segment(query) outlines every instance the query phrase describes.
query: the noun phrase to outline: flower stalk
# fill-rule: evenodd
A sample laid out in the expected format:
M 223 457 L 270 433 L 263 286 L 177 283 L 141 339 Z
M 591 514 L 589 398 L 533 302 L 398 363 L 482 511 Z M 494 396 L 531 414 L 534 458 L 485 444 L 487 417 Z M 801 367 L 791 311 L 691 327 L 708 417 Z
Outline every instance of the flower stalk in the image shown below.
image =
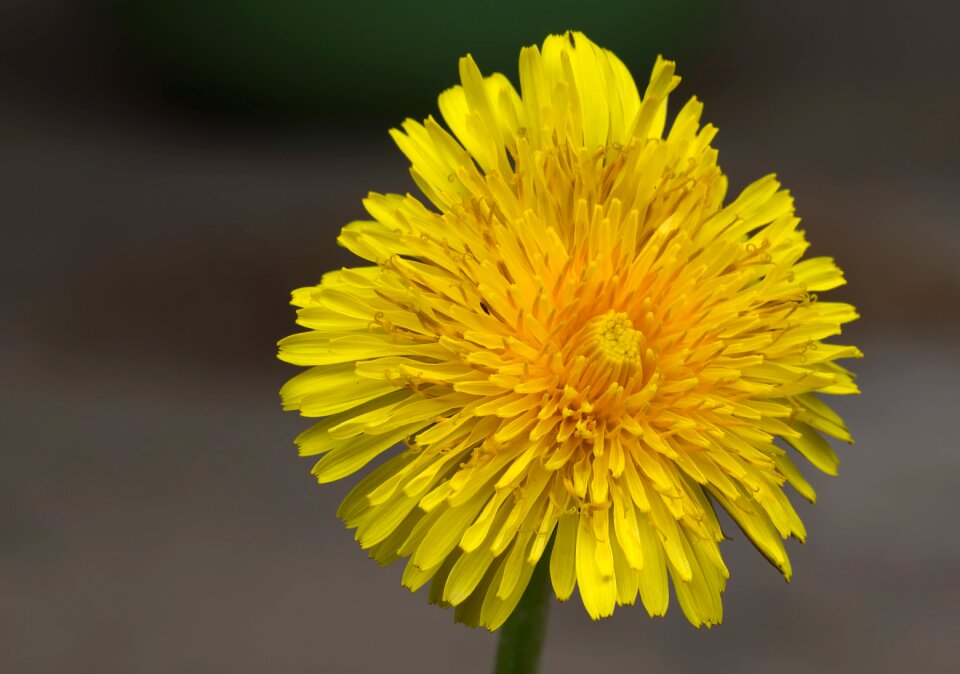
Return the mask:
M 540 659 L 545 638 L 552 592 L 550 584 L 549 563 L 551 543 L 537 564 L 530 581 L 520 601 L 510 617 L 500 629 L 494 674 L 534 674 L 538 672 Z

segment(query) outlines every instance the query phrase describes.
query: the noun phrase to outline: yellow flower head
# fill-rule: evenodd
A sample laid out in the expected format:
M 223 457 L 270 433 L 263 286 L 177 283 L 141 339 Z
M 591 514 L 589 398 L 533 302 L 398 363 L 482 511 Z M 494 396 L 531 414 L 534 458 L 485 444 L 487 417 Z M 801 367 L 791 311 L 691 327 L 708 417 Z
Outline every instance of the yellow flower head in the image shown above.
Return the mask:
M 850 441 L 841 419 L 814 393 L 857 393 L 851 374 L 834 361 L 861 355 L 857 348 L 823 343 L 858 315 L 849 304 L 818 301 L 815 293 L 842 285 L 842 274 L 830 258 L 801 259 L 807 246 L 790 196 L 771 175 L 760 179 L 724 206 L 727 183 L 710 143 L 717 130 L 699 123 L 702 105 L 691 98 L 665 132 L 667 97 L 679 82 L 671 62 L 658 59 L 642 97 L 622 62 L 577 32 L 521 50 L 519 93 L 502 74 L 483 77 L 470 56 L 459 61 L 462 84 L 442 93 L 438 105 L 451 134 L 433 119 L 406 122 L 392 136 L 412 163 L 411 173 L 433 208 L 413 196 L 371 194 L 364 203 L 372 219 L 344 226 L 338 242 L 371 265 L 327 273 L 318 285 L 293 292 L 302 331 L 280 341 L 280 359 L 309 368 L 282 387 L 283 407 L 321 420 L 296 439 L 302 455 L 323 455 L 312 470 L 321 483 L 343 478 L 389 453 L 347 496 L 338 513 L 381 565 L 407 557 L 403 584 L 414 590 L 431 581 L 430 600 L 456 608 L 456 619 L 495 630 L 510 615 L 545 552 L 556 596 L 565 601 L 576 588 L 591 618 L 603 617 L 640 597 L 651 616 L 667 611 L 669 577 L 683 612 L 694 625 L 719 623 L 727 571 L 717 545 L 725 537 L 714 513 L 718 503 L 788 580 L 792 570 L 781 539 L 806 533 L 782 488 L 785 481 L 812 502 L 815 494 L 776 439 L 783 439 L 822 472 L 835 473 L 838 458 L 820 433 Z

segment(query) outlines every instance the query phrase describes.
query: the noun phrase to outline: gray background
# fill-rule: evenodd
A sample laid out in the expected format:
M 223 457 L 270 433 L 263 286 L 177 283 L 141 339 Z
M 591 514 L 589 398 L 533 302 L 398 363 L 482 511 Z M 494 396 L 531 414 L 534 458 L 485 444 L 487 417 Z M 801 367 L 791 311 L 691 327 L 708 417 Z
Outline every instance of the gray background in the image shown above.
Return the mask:
M 287 292 L 350 260 L 332 244 L 339 226 L 360 215 L 365 192 L 412 190 L 404 162 L 381 124 L 240 122 L 137 87 L 78 4 L 25 0 L 0 7 L 0 200 L 2 236 L 0 354 L 4 382 L 0 414 L 0 672 L 487 672 L 496 640 L 488 633 L 453 624 L 452 616 L 399 586 L 400 567 L 381 570 L 361 552 L 333 514 L 349 483 L 317 487 L 290 445 L 303 420 L 280 412 L 276 390 L 295 370 L 273 360 L 275 340 L 294 330 Z M 689 66 L 678 96 L 705 99 L 706 118 L 719 126 L 720 159 L 736 188 L 774 169 L 795 195 L 815 254 L 835 255 L 851 282 L 832 297 L 856 302 L 864 318 L 843 337 L 867 353 L 857 368 L 864 395 L 836 401 L 858 441 L 841 449 L 841 477 L 812 476 L 820 502 L 797 505 L 810 533 L 807 544 L 789 543 L 796 578 L 787 586 L 739 534 L 722 548 L 731 571 L 721 628 L 691 629 L 674 602 L 666 619 L 650 621 L 642 608 L 623 608 L 612 619 L 592 624 L 576 600 L 552 611 L 544 672 L 851 672 L 956 672 L 960 562 L 957 425 L 960 291 L 958 15 L 946 2 L 814 3 L 768 2 L 744 5 L 715 50 Z M 641 81 L 649 64 L 628 64 Z

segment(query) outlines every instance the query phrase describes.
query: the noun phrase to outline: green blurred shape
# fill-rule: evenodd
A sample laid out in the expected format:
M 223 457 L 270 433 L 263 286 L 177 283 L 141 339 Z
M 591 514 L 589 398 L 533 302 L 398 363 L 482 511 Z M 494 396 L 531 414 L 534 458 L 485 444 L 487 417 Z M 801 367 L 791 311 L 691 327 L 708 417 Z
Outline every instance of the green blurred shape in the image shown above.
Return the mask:
M 644 79 L 657 53 L 673 58 L 689 57 L 691 61 L 717 40 L 717 28 L 725 3 L 696 0 L 612 2 L 578 0 L 526 1 L 487 0 L 466 3 L 449 0 L 338 2 L 296 0 L 107 0 L 131 64 L 137 64 L 140 76 L 151 76 L 167 87 L 222 108 L 299 115 L 334 117 L 422 115 L 433 111 L 436 94 L 457 81 L 457 58 L 471 52 L 484 72 L 502 71 L 515 82 L 519 47 L 542 42 L 545 35 L 576 28 L 619 55 L 639 79 Z

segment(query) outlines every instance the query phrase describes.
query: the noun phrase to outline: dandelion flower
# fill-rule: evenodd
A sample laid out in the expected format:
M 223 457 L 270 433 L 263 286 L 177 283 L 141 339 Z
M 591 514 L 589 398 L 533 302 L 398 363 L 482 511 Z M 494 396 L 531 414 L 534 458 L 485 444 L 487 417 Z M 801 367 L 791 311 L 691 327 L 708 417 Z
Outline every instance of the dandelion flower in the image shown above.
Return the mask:
M 792 572 L 783 539 L 805 537 L 805 528 L 783 490 L 785 482 L 810 501 L 816 498 L 788 446 L 820 470 L 834 475 L 838 459 L 823 435 L 851 441 L 842 421 L 816 394 L 856 394 L 853 376 L 835 361 L 862 355 L 855 347 L 824 343 L 857 315 L 849 304 L 819 301 L 815 294 L 842 285 L 842 273 L 829 257 L 802 259 L 807 246 L 790 194 L 768 175 L 731 199 L 711 141 L 717 129 L 700 125 L 701 102 L 688 100 L 666 131 L 668 94 L 679 84 L 672 62 L 658 59 L 642 96 L 622 62 L 576 32 L 521 50 L 518 92 L 504 75 L 483 76 L 469 55 L 460 61 L 461 82 L 438 97 L 443 120 L 406 121 L 392 134 L 425 198 L 373 193 L 363 202 L 372 219 L 345 225 L 337 242 L 370 264 L 327 273 L 318 285 L 293 291 L 301 332 L 280 341 L 280 359 L 308 368 L 282 387 L 284 408 L 322 419 L 296 438 L 302 456 L 321 456 L 312 471 L 321 483 L 342 479 L 382 459 L 350 492 L 337 513 L 380 565 L 407 559 L 402 583 L 413 591 L 430 582 L 430 601 L 454 607 L 457 620 L 495 630 L 512 614 L 540 558 L 546 554 L 555 596 L 566 601 L 577 588 L 585 610 L 596 620 L 639 598 L 651 616 L 666 612 L 671 584 L 681 609 L 693 625 L 719 623 L 728 572 L 717 545 L 725 537 L 715 513 L 720 506 L 787 580 Z

